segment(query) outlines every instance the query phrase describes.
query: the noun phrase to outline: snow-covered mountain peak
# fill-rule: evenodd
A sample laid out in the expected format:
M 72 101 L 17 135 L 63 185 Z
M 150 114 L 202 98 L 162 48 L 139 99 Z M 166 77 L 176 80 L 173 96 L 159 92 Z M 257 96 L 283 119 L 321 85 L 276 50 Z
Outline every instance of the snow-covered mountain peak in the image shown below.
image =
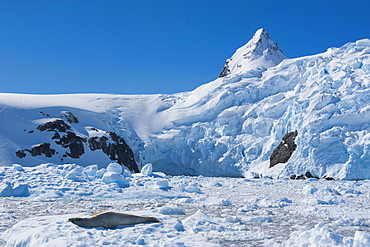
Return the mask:
M 231 76 L 235 76 L 233 75 L 248 73 L 252 76 L 260 77 L 262 72 L 267 68 L 275 66 L 287 57 L 283 53 L 279 48 L 276 42 L 272 41 L 269 37 L 268 33 L 262 28 L 257 30 L 250 41 L 246 44 L 238 49 L 229 60 L 228 58 L 220 74 L 220 77 Z
M 257 51 L 257 53 L 260 49 L 261 48 L 265 49 L 269 49 L 271 45 L 271 49 L 276 49 L 277 48 L 277 44 L 271 40 L 267 32 L 267 31 L 262 28 L 258 30 L 255 33 L 252 38 L 246 45 L 248 48 L 252 48 L 252 51 Z M 258 55 L 262 55 L 261 53 Z

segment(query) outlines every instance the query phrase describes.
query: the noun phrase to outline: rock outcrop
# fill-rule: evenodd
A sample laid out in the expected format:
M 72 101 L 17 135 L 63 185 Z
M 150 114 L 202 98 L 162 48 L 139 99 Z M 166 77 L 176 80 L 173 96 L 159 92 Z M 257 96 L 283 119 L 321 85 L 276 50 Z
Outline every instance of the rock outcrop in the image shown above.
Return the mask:
M 70 131 L 69 130 L 66 134 L 59 138 L 59 141 L 55 134 L 52 138 L 57 139 L 55 143 L 65 148 L 69 148 L 70 151 L 65 153 L 70 157 L 74 158 L 78 158 L 85 153 L 84 145 L 87 141 L 87 139 L 78 136 L 74 133 Z
M 123 164 L 131 170 L 135 172 L 139 172 L 139 170 L 134 159 L 134 154 L 133 152 L 126 143 L 123 138 L 122 138 L 113 132 L 106 132 L 107 134 L 103 136 L 99 137 L 93 137 L 89 139 L 89 149 L 93 151 L 101 149 L 111 160 L 116 160 L 118 164 Z M 108 135 L 109 137 L 105 136 Z
M 89 138 L 84 137 L 74 131 L 73 127 L 61 119 L 55 119 L 40 125 L 35 128 L 41 132 L 54 132 L 51 139 L 55 143 L 47 142 L 33 146 L 32 149 L 16 150 L 16 156 L 21 159 L 27 156 L 27 152 L 33 156 L 39 156 L 43 155 L 50 158 L 57 154 L 61 162 L 63 162 L 65 158 L 69 157 L 75 159 L 79 158 L 86 153 L 86 150 L 97 151 L 95 150 L 100 150 L 109 157 L 109 159 L 127 167 L 130 170 L 134 172 L 140 172 L 134 158 L 134 154 L 130 147 L 127 144 L 124 139 L 113 132 L 107 132 L 91 127 L 92 130 L 99 132 L 98 136 L 94 136 Z M 63 112 L 65 117 L 68 122 L 76 124 L 79 123 L 78 119 L 70 112 Z M 58 145 L 66 150 L 58 154 L 55 149 L 52 148 L 53 145 Z M 28 133 L 35 133 L 33 130 Z
M 37 128 L 36 129 L 40 131 L 49 131 L 62 132 L 66 132 L 66 131 L 71 129 L 71 126 L 64 122 L 64 120 L 60 119 L 56 119 L 56 120 L 48 122 L 42 125 L 37 126 Z
M 69 123 L 79 123 L 79 121 L 77 117 L 72 113 L 68 111 L 65 111 L 63 112 L 64 116 Z
M 274 151 L 270 157 L 270 168 L 280 163 L 286 163 L 289 159 L 294 151 L 296 150 L 297 146 L 295 142 L 294 141 L 298 134 L 298 131 L 294 131 L 288 133 L 284 136 L 282 141 Z
M 26 152 L 30 153 L 31 155 L 35 157 L 36 156 L 45 155 L 45 156 L 50 158 L 51 157 L 57 152 L 49 146 L 52 144 L 48 143 L 41 143 L 43 144 L 35 145 L 30 149 L 18 150 L 16 152 L 16 156 L 20 158 L 23 158 L 27 156 Z
M 230 74 L 230 70 L 229 65 L 230 59 L 227 59 L 224 65 L 224 66 L 221 71 L 219 77 L 221 77 L 219 78 L 224 77 Z
M 299 180 L 303 180 L 311 178 L 318 179 L 331 180 L 335 180 L 334 178 L 330 177 L 324 176 L 321 178 L 317 176 L 312 175 L 310 172 L 306 172 L 305 174 L 296 175 L 296 174 L 291 175 L 290 178 L 291 179 Z

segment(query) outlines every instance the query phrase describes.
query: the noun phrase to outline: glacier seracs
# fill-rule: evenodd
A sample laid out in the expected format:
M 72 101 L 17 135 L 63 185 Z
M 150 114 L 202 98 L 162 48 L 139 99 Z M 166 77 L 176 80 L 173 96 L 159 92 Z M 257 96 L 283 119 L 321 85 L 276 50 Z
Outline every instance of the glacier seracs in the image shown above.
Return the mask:
M 25 162 L 13 156 L 16 149 L 38 143 L 24 129 L 31 130 L 37 121 L 36 114 L 41 110 L 56 116 L 63 111 L 71 111 L 81 122 L 75 126 L 82 135 L 90 136 L 85 127 L 92 126 L 105 131 L 114 131 L 124 138 L 134 151 L 136 160 L 142 166 L 151 162 L 154 171 L 160 171 L 174 175 L 183 174 L 192 175 L 248 177 L 255 176 L 284 177 L 309 172 L 318 177 L 328 176 L 338 179 L 370 179 L 370 136 L 369 132 L 370 112 L 370 39 L 365 39 L 346 44 L 339 48 L 331 48 L 320 54 L 292 59 L 287 59 L 275 43 L 269 39 L 266 30 L 260 29 L 246 45 L 237 50 L 228 64 L 230 72 L 215 80 L 199 87 L 193 91 L 168 95 L 113 95 L 95 94 L 73 95 L 35 95 L 1 94 L 0 100 L 2 123 L 0 133 L 0 147 L 1 165 L 17 163 L 27 166 L 42 162 L 55 162 L 45 157 L 37 157 L 38 160 Z M 270 155 L 286 133 L 298 130 L 297 148 L 287 163 L 268 168 Z M 90 158 L 85 160 L 69 160 L 82 165 L 89 165 L 93 162 L 108 162 L 100 159 Z
M 170 138 L 158 139 L 148 144 L 142 156 L 160 170 L 166 170 L 172 173 L 178 171 L 194 175 L 200 174 L 216 176 L 237 176 L 241 174 L 248 177 L 258 175 L 263 176 L 282 177 L 309 172 L 319 177 L 327 176 L 339 179 L 370 179 L 369 152 L 369 82 L 369 54 L 370 40 L 364 39 L 353 43 L 349 43 L 340 48 L 332 48 L 321 54 L 293 59 L 286 59 L 276 66 L 268 68 L 260 75 L 253 77 L 248 70 L 236 76 L 229 76 L 221 78 L 202 86 L 190 93 L 185 102 L 196 95 L 197 100 L 187 107 L 182 116 L 166 127 L 166 131 L 178 131 Z M 291 131 L 298 131 L 297 148 L 288 162 L 269 169 L 268 159 L 284 135 Z M 168 112 L 181 112 L 184 108 L 174 105 Z

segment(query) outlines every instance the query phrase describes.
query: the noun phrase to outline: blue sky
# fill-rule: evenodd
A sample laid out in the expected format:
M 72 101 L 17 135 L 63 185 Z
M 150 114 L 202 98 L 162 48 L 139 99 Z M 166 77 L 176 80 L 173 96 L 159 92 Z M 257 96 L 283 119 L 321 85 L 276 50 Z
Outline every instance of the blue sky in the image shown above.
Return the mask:
M 256 30 L 262 27 L 266 29 L 272 40 L 276 41 L 287 57 L 291 58 L 323 52 L 330 47 L 338 47 L 348 42 L 370 37 L 370 0 L 299 0 L 293 1 L 261 0 L 257 1 L 239 0 L 203 0 L 133 0 L 129 1 L 119 0 L 43 0 L 0 0 L 0 92 L 27 93 L 107 93 L 130 94 L 169 93 L 188 91 L 217 78 L 225 60 L 231 56 L 236 49 L 248 42 Z

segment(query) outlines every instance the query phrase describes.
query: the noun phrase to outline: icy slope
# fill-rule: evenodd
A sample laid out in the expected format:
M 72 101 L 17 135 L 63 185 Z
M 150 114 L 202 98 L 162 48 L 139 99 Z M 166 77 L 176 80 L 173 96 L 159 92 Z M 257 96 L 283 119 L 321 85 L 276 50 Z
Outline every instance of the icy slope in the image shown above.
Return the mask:
M 368 132 L 369 112 L 369 103 L 370 41 L 366 39 L 347 44 L 340 48 L 333 48 L 322 54 L 284 61 L 275 67 L 267 69 L 261 77 L 253 77 L 247 72 L 240 76 L 233 76 L 220 78 L 191 92 L 184 102 L 179 102 L 166 111 L 174 120 L 156 140 L 148 143 L 143 156 L 149 162 L 153 162 L 157 168 L 173 172 L 178 171 L 183 167 L 185 172 L 196 174 L 237 176 L 241 170 L 247 176 L 251 175 L 250 171 L 271 176 L 286 176 L 308 172 L 320 177 L 329 176 L 343 179 L 370 178 L 368 160 L 369 136 Z M 280 164 L 270 169 L 268 163 L 270 155 L 286 133 L 298 130 L 297 149 L 287 164 Z M 166 133 L 180 132 L 172 138 L 166 138 Z
M 143 155 L 146 161 L 154 163 L 157 169 L 173 172 L 196 174 L 237 176 L 241 172 L 247 176 L 254 176 L 253 172 L 274 177 L 309 172 L 318 177 L 328 176 L 343 179 L 370 178 L 369 155 L 369 103 L 370 41 L 366 39 L 347 44 L 340 48 L 333 48 L 322 54 L 295 59 L 285 60 L 275 67 L 269 68 L 259 77 L 254 77 L 248 72 L 241 75 L 220 78 L 191 92 L 184 102 L 180 101 L 166 111 L 173 119 L 170 125 L 164 128 L 164 133 L 148 143 Z M 284 135 L 292 131 L 298 131 L 296 150 L 287 164 L 280 164 L 269 169 L 269 157 Z M 166 138 L 166 134 L 178 132 L 173 138 Z
M 25 161 L 14 156 L 15 151 L 43 142 L 35 139 L 27 132 L 36 128 L 38 122 L 45 118 L 38 112 L 43 111 L 56 119 L 62 111 L 70 111 L 81 120 L 75 127 L 82 135 L 88 136 L 86 127 L 91 126 L 104 131 L 114 131 L 126 140 L 133 150 L 139 166 L 151 162 L 155 170 L 171 174 L 180 174 L 216 176 L 264 176 L 281 177 L 310 172 L 315 176 L 327 176 L 339 179 L 370 179 L 369 155 L 370 137 L 368 132 L 370 119 L 369 77 L 370 73 L 370 41 L 366 39 L 347 44 L 339 48 L 331 48 L 321 54 L 299 58 L 282 60 L 283 56 L 280 50 L 275 49 L 276 66 L 267 62 L 269 47 L 276 47 L 273 42 L 265 38 L 261 44 L 267 45 L 252 51 L 254 60 L 245 59 L 241 62 L 238 70 L 231 70 L 230 74 L 203 85 L 191 92 L 169 95 L 59 95 L 55 96 L 41 95 L 22 95 L 0 94 L 1 119 L 0 134 L 0 152 L 2 164 L 20 163 L 25 166 L 34 165 L 38 162 L 59 162 L 43 156 L 38 156 L 36 160 Z M 287 163 L 269 168 L 269 158 L 285 134 L 293 131 L 299 132 L 296 139 L 297 148 Z M 65 162 L 72 162 L 84 165 L 101 162 L 103 167 L 110 161 L 87 156 L 84 160 L 65 159 Z M 267 37 L 264 30 L 259 30 L 249 43 L 256 44 L 256 37 Z M 257 60 L 261 62 L 256 69 L 253 64 Z M 239 56 L 240 48 L 233 57 Z

